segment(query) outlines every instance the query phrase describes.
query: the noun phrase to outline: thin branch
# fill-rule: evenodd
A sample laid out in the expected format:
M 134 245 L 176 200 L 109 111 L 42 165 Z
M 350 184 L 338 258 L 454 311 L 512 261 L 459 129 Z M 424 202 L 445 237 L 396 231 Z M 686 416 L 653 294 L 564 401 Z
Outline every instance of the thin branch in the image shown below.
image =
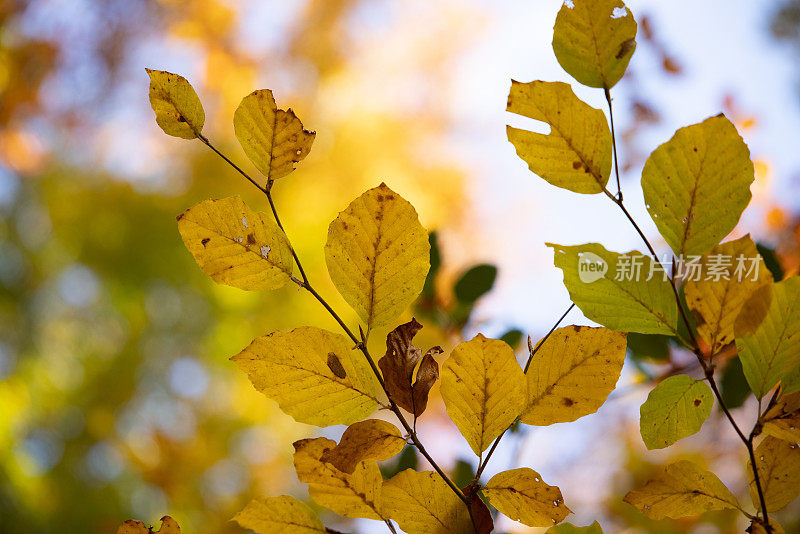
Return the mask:
M 529 357 L 524 368 L 524 373 L 527 373 L 535 354 L 544 343 L 557 328 L 575 306 L 572 302 L 571 304 L 542 339 L 538 343 L 535 348 L 532 346 L 530 336 L 528 336 Z M 517 419 L 498 436 L 490 448 L 485 459 L 479 461 L 479 466 L 475 478 L 477 481 L 479 479 L 502 438 L 505 434 L 517 421 Z
M 617 197 L 620 202 L 623 200 L 623 195 L 621 189 L 619 166 L 617 158 L 617 154 L 614 123 L 612 101 L 610 91 L 607 87 L 604 87 L 604 92 L 609 111 L 610 127 L 611 131 L 614 163 L 618 193 Z
M 409 435 L 415 446 L 463 503 L 468 508 L 475 532 L 478 533 L 478 527 L 472 512 L 470 500 L 447 475 L 423 446 L 415 430 L 408 422 L 399 407 L 392 398 L 387 388 L 380 372 L 363 339 L 358 338 L 329 304 L 311 285 L 302 266 L 299 258 L 290 243 L 290 248 L 296 265 L 302 276 L 302 280 L 292 277 L 293 281 L 300 287 L 308 291 L 326 310 L 336 321 L 365 357 L 389 401 L 389 407 Z M 273 213 L 277 225 L 284 230 L 271 194 L 272 180 L 268 181 L 267 186 L 263 187 L 226 156 L 214 147 L 204 135 L 197 133 L 199 139 L 257 188 L 266 195 Z
M 763 491 L 755 460 L 753 441 L 758 423 L 757 421 L 749 437 L 744 434 L 731 414 L 718 388 L 714 375 L 714 365 L 707 362 L 695 336 L 682 302 L 675 281 L 675 258 L 672 262 L 672 276 L 668 277 L 682 321 L 686 327 L 689 335 L 691 344 L 689 348 L 695 354 L 720 407 L 740 439 L 745 445 L 753 467 L 754 479 L 764 519 L 764 526 L 768 533 L 773 532 L 770 524 Z M 620 208 L 641 238 L 655 261 L 659 261 L 653 247 L 636 222 L 623 204 L 622 197 L 617 198 L 604 187 L 604 193 Z M 617 176 L 619 176 L 619 170 L 617 164 L 617 149 L 614 131 L 612 125 L 612 145 Z M 605 92 L 611 116 L 611 98 L 607 88 Z

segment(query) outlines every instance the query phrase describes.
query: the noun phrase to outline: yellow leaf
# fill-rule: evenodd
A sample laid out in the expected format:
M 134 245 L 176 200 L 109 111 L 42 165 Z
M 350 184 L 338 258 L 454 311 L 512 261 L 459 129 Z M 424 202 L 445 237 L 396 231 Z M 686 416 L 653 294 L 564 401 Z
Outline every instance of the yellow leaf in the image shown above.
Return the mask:
M 529 468 L 518 468 L 499 473 L 490 479 L 483 491 L 489 502 L 502 513 L 511 519 L 533 527 L 541 527 L 550 526 L 561 522 L 571 511 L 564 503 L 561 491 L 557 487 L 547 485 L 536 471 Z
M 800 495 L 800 450 L 800 446 L 795 442 L 790 442 L 768 436 L 758 445 L 755 451 L 756 464 L 765 499 L 767 509 L 770 514 L 784 508 Z M 748 461 L 748 476 L 751 500 L 757 509 L 761 508 L 753 473 L 752 464 Z
M 263 174 L 270 180 L 281 178 L 294 170 L 296 164 L 306 157 L 310 150 L 315 137 L 315 132 L 307 131 L 291 109 L 287 110 L 278 110 L 271 90 L 262 89 L 254 91 L 243 99 L 235 112 L 233 121 L 236 136 L 248 157 L 259 170 Z
M 370 330 L 374 327 L 388 324 L 399 316 L 421 292 L 429 267 L 429 243 L 426 231 L 420 223 L 416 212 L 412 205 L 382 183 L 377 187 L 369 190 L 353 201 L 330 225 L 325 250 L 325 258 L 332 281 L 347 302 L 354 308 Z
M 246 290 L 266 290 L 277 289 L 290 280 L 293 268 L 291 249 L 286 237 L 269 214 L 251 211 L 238 196 L 214 200 L 207 200 L 199 203 L 177 217 L 178 225 L 183 241 L 203 271 L 216 282 Z
M 196 93 L 189 82 L 182 76 L 164 71 L 146 69 L 150 79 L 149 97 L 151 106 L 155 113 L 157 122 L 164 132 L 170 135 L 186 139 L 194 139 L 199 135 L 203 128 L 205 117 L 202 105 Z
M 643 441 L 649 450 L 668 447 L 678 440 L 697 433 L 710 414 L 714 401 L 713 392 L 703 380 L 696 380 L 686 375 L 674 375 L 660 382 L 650 393 L 640 409 L 640 431 Z
M 747 335 L 742 335 L 737 331 L 736 343 L 744 374 L 753 393 L 760 399 L 780 381 L 788 376 L 800 366 L 800 276 L 794 276 L 760 290 L 747 302 L 748 307 L 755 300 L 766 300 L 766 315 L 753 332 Z M 737 320 L 736 327 L 740 326 L 741 321 Z
M 621 0 L 574 0 L 563 4 L 557 16 L 554 29 L 553 48 L 557 59 L 564 70 L 582 84 L 591 87 L 610 89 L 621 79 L 636 47 L 637 24 L 630 11 Z
M 381 509 L 381 489 L 383 480 L 376 462 L 370 461 L 360 463 L 352 474 L 344 473 L 332 465 L 321 460 L 326 451 L 335 447 L 337 442 L 324 438 L 303 439 L 294 443 L 295 450 L 294 459 L 295 470 L 300 481 L 309 485 L 309 494 L 316 503 L 330 509 L 340 515 L 353 518 L 384 519 Z
M 300 422 L 321 426 L 340 424 L 350 424 L 361 420 L 371 414 L 379 404 L 377 382 L 368 364 L 361 354 L 352 350 L 352 344 L 344 336 L 314 327 L 300 327 L 287 333 L 277 332 L 257 338 L 243 351 L 231 358 L 248 376 L 255 388 L 277 402 L 282 410 Z M 331 358 L 337 360 L 341 368 L 338 374 L 333 371 L 328 363 Z
M 327 533 L 326 528 L 309 506 L 289 496 L 269 497 L 260 496 L 254 499 L 231 520 L 238 523 L 242 528 L 251 530 L 260 534 L 302 534 Z
M 763 426 L 763 434 L 794 443 L 800 443 L 800 393 L 795 393 L 784 397 L 776 405 L 771 408 L 762 416 Z
M 570 422 L 589 414 L 595 413 L 614 389 L 621 373 L 626 353 L 626 334 L 607 329 L 582 326 L 570 326 L 555 330 L 537 351 L 526 374 L 528 388 L 527 407 L 521 418 L 522 423 L 544 427 L 556 423 Z
M 603 534 L 602 528 L 596 520 L 592 525 L 586 526 L 575 526 L 569 523 L 564 523 L 560 525 L 549 528 L 545 534 Z
M 769 517 L 769 523 L 772 531 L 768 533 L 766 529 L 762 519 L 754 518 L 751 523 L 750 529 L 746 531 L 751 534 L 785 534 L 785 530 L 781 527 L 773 517 Z
M 554 264 L 563 271 L 564 283 L 568 290 L 572 301 L 579 307 L 586 317 L 614 330 L 650 334 L 677 335 L 678 308 L 671 286 L 652 259 L 636 251 L 620 254 L 606 250 L 603 246 L 595 243 L 573 246 L 565 246 L 547 243 L 554 251 Z
M 720 244 L 700 260 L 703 276 L 686 281 L 685 292 L 687 305 L 699 316 L 697 328 L 701 336 L 711 347 L 714 352 L 734 341 L 734 325 L 739 312 L 750 297 L 756 290 L 772 282 L 772 277 L 758 252 L 755 244 L 748 235 L 737 240 Z M 752 273 L 748 273 L 752 259 L 756 261 Z M 744 265 L 744 272 L 738 269 L 738 265 Z M 742 258 L 743 263 L 738 262 L 738 258 Z M 708 276 L 711 269 L 712 276 Z
M 643 169 L 642 186 L 647 208 L 662 236 L 678 256 L 700 255 L 709 251 L 733 230 L 751 198 L 750 186 L 754 180 L 754 169 L 748 148 L 732 123 L 723 114 L 707 119 L 701 123 L 679 129 L 671 139 L 657 148 L 649 157 Z
M 700 468 L 691 462 L 683 460 L 666 467 L 657 478 L 648 482 L 642 489 L 630 492 L 624 497 L 624 501 L 636 507 L 651 519 L 676 518 L 700 514 L 712 510 L 741 509 L 736 499 L 715 474 Z
M 134 520 L 127 520 L 117 529 L 117 534 L 180 534 L 181 530 L 177 522 L 169 516 L 165 516 L 161 518 L 161 526 L 160 530 L 156 531 L 153 530 L 140 521 Z
M 352 474 L 359 463 L 366 460 L 386 460 L 396 455 L 402 450 L 406 443 L 396 426 L 383 420 L 369 419 L 351 425 L 345 430 L 339 443 L 336 447 L 325 452 L 321 458 L 321 460 L 332 464 L 341 471 Z
M 438 474 L 430 471 L 417 472 L 407 468 L 383 484 L 383 508 L 387 516 L 396 521 L 402 530 L 408 534 L 473 534 L 473 529 L 467 508 Z
M 525 378 L 510 346 L 503 341 L 490 339 L 478 334 L 474 339 L 457 345 L 443 365 L 441 392 L 448 413 L 477 456 L 520 415 L 525 406 Z
M 601 193 L 607 184 L 611 171 L 612 141 L 610 132 L 604 113 L 579 100 L 567 83 L 537 81 L 522 83 L 513 80 L 507 104 L 507 111 L 541 121 L 550 126 L 550 134 L 542 134 L 507 126 L 507 138 L 515 146 L 517 155 L 529 165 L 530 170 L 553 185 L 578 193 L 590 194 Z

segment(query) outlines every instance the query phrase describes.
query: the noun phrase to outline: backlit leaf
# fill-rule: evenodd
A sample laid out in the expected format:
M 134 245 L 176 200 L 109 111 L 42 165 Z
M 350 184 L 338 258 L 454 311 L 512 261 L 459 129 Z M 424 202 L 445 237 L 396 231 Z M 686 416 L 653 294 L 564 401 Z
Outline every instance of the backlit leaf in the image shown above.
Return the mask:
M 549 528 L 545 534 L 603 534 L 601 526 L 596 520 L 592 525 L 586 526 L 575 526 L 569 523 L 565 523 Z
M 734 341 L 734 323 L 742 307 L 756 290 L 772 282 L 772 278 L 750 237 L 746 236 L 737 240 L 727 242 L 717 246 L 708 254 L 701 258 L 702 271 L 705 275 L 697 280 L 691 279 L 686 282 L 685 293 L 688 307 L 698 315 L 698 332 L 714 352 Z M 744 271 L 737 270 L 740 265 L 744 265 Z M 715 275 L 707 276 L 711 269 Z M 737 258 L 742 258 L 743 263 L 738 262 Z M 752 266 L 753 272 L 747 273 Z
M 716 475 L 700 468 L 692 462 L 682 460 L 667 466 L 662 473 L 639 490 L 630 492 L 624 497 L 624 501 L 636 507 L 651 519 L 678 518 L 700 514 L 712 510 L 741 509 L 735 497 L 719 479 Z
M 625 254 L 610 252 L 600 245 L 593 243 L 575 246 L 564 246 L 546 243 L 555 250 L 554 264 L 564 272 L 564 283 L 568 290 L 572 301 L 579 307 L 586 317 L 614 330 L 625 332 L 676 335 L 678 310 L 671 284 L 663 278 L 663 274 L 650 258 L 636 251 Z
M 667 378 L 658 384 L 650 393 L 647 399 L 640 409 L 640 430 L 643 441 L 649 450 L 668 447 L 678 440 L 697 433 L 710 414 L 714 399 L 712 391 L 704 381 L 694 379 L 686 375 L 676 375 Z
M 169 135 L 187 139 L 195 139 L 202 130 L 205 118 L 203 107 L 195 91 L 187 80 L 182 76 L 164 71 L 146 69 L 150 79 L 149 97 L 151 106 L 156 116 L 156 121 L 163 131 Z
M 796 393 L 786 396 L 765 412 L 761 419 L 763 423 L 763 434 L 794 443 L 800 443 L 800 393 Z
M 305 130 L 301 122 L 292 110 L 281 110 L 277 108 L 272 92 L 266 89 L 254 91 L 243 99 L 235 112 L 233 121 L 236 136 L 249 159 L 270 180 L 281 178 L 294 170 L 295 164 L 302 160 L 309 152 L 316 133 Z
M 310 507 L 294 498 L 289 496 L 269 497 L 259 496 L 251 501 L 247 506 L 232 519 L 244 529 L 248 529 L 260 534 L 310 534 L 327 532 L 326 528 Z
M 537 472 L 529 468 L 518 468 L 499 473 L 490 479 L 483 490 L 484 494 L 489 502 L 502 513 L 511 519 L 529 526 L 538 527 L 550 526 L 561 522 L 571 511 L 564 503 L 561 491 L 557 487 L 546 484 Z
M 396 521 L 402 530 L 408 534 L 471 534 L 473 529 L 467 508 L 438 474 L 430 471 L 418 472 L 409 469 L 399 473 L 383 484 L 383 508 L 387 516 Z
M 521 418 L 522 423 L 540 426 L 572 421 L 597 411 L 614 388 L 622 370 L 626 351 L 626 334 L 607 329 L 582 326 L 568 326 L 554 331 L 536 353 L 526 374 L 528 387 L 527 407 Z
M 421 224 L 414 207 L 383 183 L 359 196 L 331 223 L 325 248 L 325 258 L 332 281 L 344 298 L 358 313 L 369 329 L 389 323 L 398 317 L 421 292 L 429 267 L 429 247 L 428 234 Z
M 344 336 L 313 327 L 300 327 L 287 333 L 277 332 L 256 338 L 249 346 L 231 359 L 247 374 L 256 389 L 277 402 L 282 410 L 300 422 L 321 426 L 340 424 L 349 424 L 360 421 L 372 413 L 378 405 L 378 384 L 368 364 L 361 354 L 353 350 L 351 342 Z M 344 373 L 343 377 L 338 376 L 327 364 L 331 353 L 338 360 Z
M 793 276 L 759 291 L 747 302 L 749 307 L 754 300 L 768 300 L 766 315 L 756 329 L 748 335 L 741 335 L 739 330 L 740 322 L 736 322 L 737 334 L 736 344 L 745 375 L 754 394 L 760 399 L 782 379 L 788 376 L 800 366 L 800 277 Z
M 180 534 L 181 530 L 177 522 L 169 516 L 165 516 L 161 518 L 161 527 L 157 532 L 140 521 L 134 520 L 127 520 L 117 529 L 117 534 Z
M 336 447 L 327 451 L 322 455 L 321 460 L 332 464 L 341 471 L 352 474 L 359 463 L 366 460 L 386 460 L 398 454 L 407 443 L 396 426 L 383 420 L 373 419 L 363 421 L 351 424 L 345 431 L 339 443 Z
M 621 79 L 636 47 L 637 24 L 630 11 L 621 0 L 574 0 L 563 4 L 557 16 L 554 29 L 553 47 L 556 56 L 563 69 L 583 85 L 599 88 L 611 88 Z
M 295 470 L 300 481 L 309 485 L 309 494 L 316 503 L 344 516 L 353 518 L 384 519 L 381 507 L 381 490 L 383 479 L 375 461 L 366 461 L 359 464 L 351 475 L 321 460 L 325 452 L 335 447 L 337 442 L 324 438 L 298 440 L 294 445 L 295 450 L 294 459 Z
M 477 456 L 520 415 L 525 406 L 525 377 L 509 345 L 502 341 L 489 339 L 479 333 L 474 339 L 457 345 L 443 365 L 441 392 L 448 414 L 467 441 Z
M 386 389 L 395 403 L 416 417 L 422 414 L 427 406 L 429 391 L 439 377 L 439 367 L 433 356 L 443 352 L 439 346 L 431 348 L 423 357 L 421 349 L 412 345 L 412 339 L 423 326 L 413 318 L 409 322 L 398 326 L 387 335 L 387 350 L 385 354 L 378 362 L 383 376 Z M 416 368 L 416 380 L 414 380 L 414 372 Z
M 698 255 L 708 252 L 733 230 L 751 197 L 750 186 L 754 180 L 754 169 L 748 148 L 734 126 L 726 117 L 720 115 L 706 119 L 701 123 L 679 129 L 671 139 L 657 148 L 648 159 L 643 169 L 642 186 L 647 208 L 661 234 L 677 255 Z
M 755 451 L 756 464 L 765 499 L 767 509 L 770 514 L 782 509 L 797 498 L 800 494 L 800 444 L 768 436 L 758 445 Z M 750 484 L 750 496 L 755 507 L 760 510 L 760 503 L 754 479 L 752 464 L 748 461 L 748 480 Z
M 201 269 L 216 282 L 246 290 L 266 290 L 277 289 L 289 281 L 292 274 L 293 260 L 288 240 L 269 214 L 251 211 L 238 196 L 214 200 L 204 200 L 178 216 L 178 227 L 187 249 L 191 252 Z
M 507 126 L 507 138 L 515 146 L 517 155 L 529 165 L 530 170 L 553 185 L 578 193 L 592 194 L 602 192 L 608 181 L 611 172 L 612 140 L 604 113 L 579 100 L 567 83 L 536 81 L 525 84 L 513 80 L 506 110 L 550 125 L 550 134 L 542 134 Z

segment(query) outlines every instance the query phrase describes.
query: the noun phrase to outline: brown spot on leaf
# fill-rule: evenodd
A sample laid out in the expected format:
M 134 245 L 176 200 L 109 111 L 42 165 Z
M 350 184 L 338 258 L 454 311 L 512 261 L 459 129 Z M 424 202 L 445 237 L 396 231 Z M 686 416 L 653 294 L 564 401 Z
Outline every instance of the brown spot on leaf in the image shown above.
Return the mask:
M 700 406 L 702 402 L 701 399 L 694 399 L 693 403 L 695 407 L 696 407 Z
M 573 169 L 577 170 L 581 168 L 582 167 L 582 163 L 579 161 L 574 161 L 572 165 L 573 167 Z
M 328 368 L 332 371 L 334 375 L 341 379 L 346 378 L 347 374 L 340 361 L 334 352 L 329 352 L 327 360 L 327 364 Z
M 205 247 L 210 240 L 210 238 L 205 238 L 201 240 L 201 244 Z
M 622 42 L 618 51 L 616 55 L 616 59 L 620 59 L 625 56 L 628 52 L 633 50 L 636 45 L 635 39 L 632 38 Z
M 256 238 L 255 240 L 254 234 L 251 233 L 247 235 L 247 243 L 248 245 L 252 245 L 256 243 Z
M 567 397 L 564 397 L 562 400 L 562 404 L 566 407 L 570 407 L 574 405 L 575 403 L 576 402 L 572 399 Z

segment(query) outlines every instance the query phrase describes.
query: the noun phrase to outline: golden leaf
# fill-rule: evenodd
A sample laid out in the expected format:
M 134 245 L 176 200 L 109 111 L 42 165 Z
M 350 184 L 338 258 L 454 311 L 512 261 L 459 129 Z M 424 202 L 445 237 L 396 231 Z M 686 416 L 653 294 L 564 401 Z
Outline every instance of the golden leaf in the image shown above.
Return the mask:
M 303 534 L 324 533 L 328 532 L 323 524 L 309 506 L 289 496 L 269 497 L 260 496 L 254 499 L 231 520 L 236 522 L 243 528 L 262 534 Z
M 369 190 L 356 199 L 330 224 L 325 251 L 325 258 L 332 281 L 344 298 L 356 311 L 366 324 L 368 331 L 377 326 L 386 325 L 398 317 L 420 293 L 430 266 L 428 237 L 412 205 L 382 183 L 377 187 Z
M 387 516 L 396 521 L 402 530 L 408 534 L 470 534 L 474 532 L 468 510 L 464 504 L 437 473 L 428 471 L 418 473 L 408 468 L 383 484 L 383 508 Z
M 360 462 L 352 474 L 341 471 L 331 464 L 320 460 L 325 453 L 336 446 L 336 442 L 325 438 L 302 439 L 294 443 L 294 464 L 299 481 L 309 484 L 309 494 L 316 503 L 346 517 L 383 520 L 385 518 L 381 511 L 381 489 L 383 480 L 376 462 L 372 461 Z
M 667 466 L 657 478 L 648 482 L 642 489 L 630 492 L 624 497 L 624 501 L 636 507 L 651 519 L 677 518 L 704 513 L 712 510 L 741 509 L 735 497 L 713 473 L 701 469 L 692 462 L 683 460 Z
M 507 104 L 507 111 L 544 122 L 550 126 L 550 134 L 542 134 L 507 126 L 507 138 L 515 146 L 517 155 L 529 165 L 530 170 L 553 185 L 578 193 L 591 194 L 603 192 L 611 173 L 612 141 L 610 131 L 603 112 L 590 106 L 579 99 L 567 83 L 537 81 L 522 83 L 513 80 Z
M 150 528 L 140 521 L 134 520 L 127 520 L 117 529 L 117 534 L 180 534 L 181 530 L 177 522 L 169 516 L 165 516 L 161 518 L 161 527 L 158 531 L 154 531 Z
M 338 445 L 332 449 L 327 450 L 321 457 L 321 461 L 331 463 L 338 469 L 351 475 L 359 463 L 366 460 L 387 460 L 400 452 L 407 443 L 396 426 L 383 420 L 371 419 L 367 420 L 351 424 L 344 432 Z
M 767 509 L 770 514 L 784 508 L 800 495 L 800 446 L 795 442 L 790 442 L 768 436 L 758 445 L 755 451 L 756 464 L 765 499 Z M 750 485 L 750 494 L 752 502 L 757 509 L 761 508 L 753 473 L 752 464 L 748 461 L 748 478 Z
M 199 203 L 177 217 L 178 225 L 183 241 L 203 271 L 216 282 L 246 290 L 266 290 L 277 289 L 289 281 L 293 270 L 293 259 L 288 239 L 270 215 L 250 210 L 238 195 L 217 200 L 207 200 Z
M 235 112 L 233 121 L 236 136 L 248 157 L 259 170 L 263 174 L 270 180 L 281 178 L 294 170 L 296 164 L 306 157 L 310 150 L 315 137 L 315 132 L 307 131 L 291 109 L 281 110 L 277 108 L 272 92 L 266 89 L 254 91 L 243 99 Z
M 300 422 L 321 426 L 340 424 L 350 424 L 361 420 L 371 414 L 379 404 L 377 382 L 368 364 L 361 354 L 352 350 L 352 345 L 344 336 L 314 327 L 300 327 L 287 333 L 277 332 L 256 338 L 246 349 L 231 358 L 248 376 L 255 388 L 277 402 L 282 410 Z M 332 371 L 327 364 L 330 354 L 334 354 L 340 363 L 344 376 L 339 376 Z
M 753 293 L 760 288 L 772 282 L 772 277 L 759 254 L 755 244 L 748 236 L 718 245 L 709 253 L 701 258 L 700 263 L 706 276 L 697 280 L 693 279 L 688 280 L 685 285 L 686 304 L 699 316 L 697 329 L 701 336 L 710 346 L 713 352 L 734 341 L 734 325 L 739 312 Z M 744 259 L 745 272 L 737 272 L 737 261 L 740 257 Z M 757 263 L 752 274 L 747 274 L 751 258 L 756 259 Z M 714 276 L 708 277 L 709 270 L 715 263 L 718 267 Z M 724 258 L 730 258 L 728 265 Z
M 556 19 L 552 46 L 557 59 L 564 70 L 582 84 L 591 87 L 610 89 L 622 78 L 636 46 L 637 25 L 630 11 L 621 0 L 573 0 L 563 4 Z
M 571 511 L 564 503 L 561 491 L 557 487 L 546 484 L 537 472 L 529 468 L 518 468 L 499 473 L 490 479 L 483 491 L 489 502 L 501 512 L 512 520 L 519 521 L 528 526 L 537 527 L 550 526 L 561 522 Z
M 510 346 L 503 341 L 490 339 L 478 334 L 474 339 L 457 345 L 443 365 L 441 392 L 448 413 L 477 456 L 523 412 L 525 405 L 525 378 Z
M 195 139 L 203 128 L 205 117 L 202 105 L 196 93 L 189 82 L 183 76 L 164 71 L 146 69 L 150 79 L 149 99 L 156 116 L 156 121 L 163 131 L 169 135 L 187 139 Z
M 607 329 L 582 326 L 570 326 L 555 330 L 537 351 L 526 374 L 528 388 L 527 407 L 521 418 L 522 423 L 540 426 L 572 421 L 589 414 L 595 413 L 614 389 L 621 373 L 626 353 L 626 334 Z

